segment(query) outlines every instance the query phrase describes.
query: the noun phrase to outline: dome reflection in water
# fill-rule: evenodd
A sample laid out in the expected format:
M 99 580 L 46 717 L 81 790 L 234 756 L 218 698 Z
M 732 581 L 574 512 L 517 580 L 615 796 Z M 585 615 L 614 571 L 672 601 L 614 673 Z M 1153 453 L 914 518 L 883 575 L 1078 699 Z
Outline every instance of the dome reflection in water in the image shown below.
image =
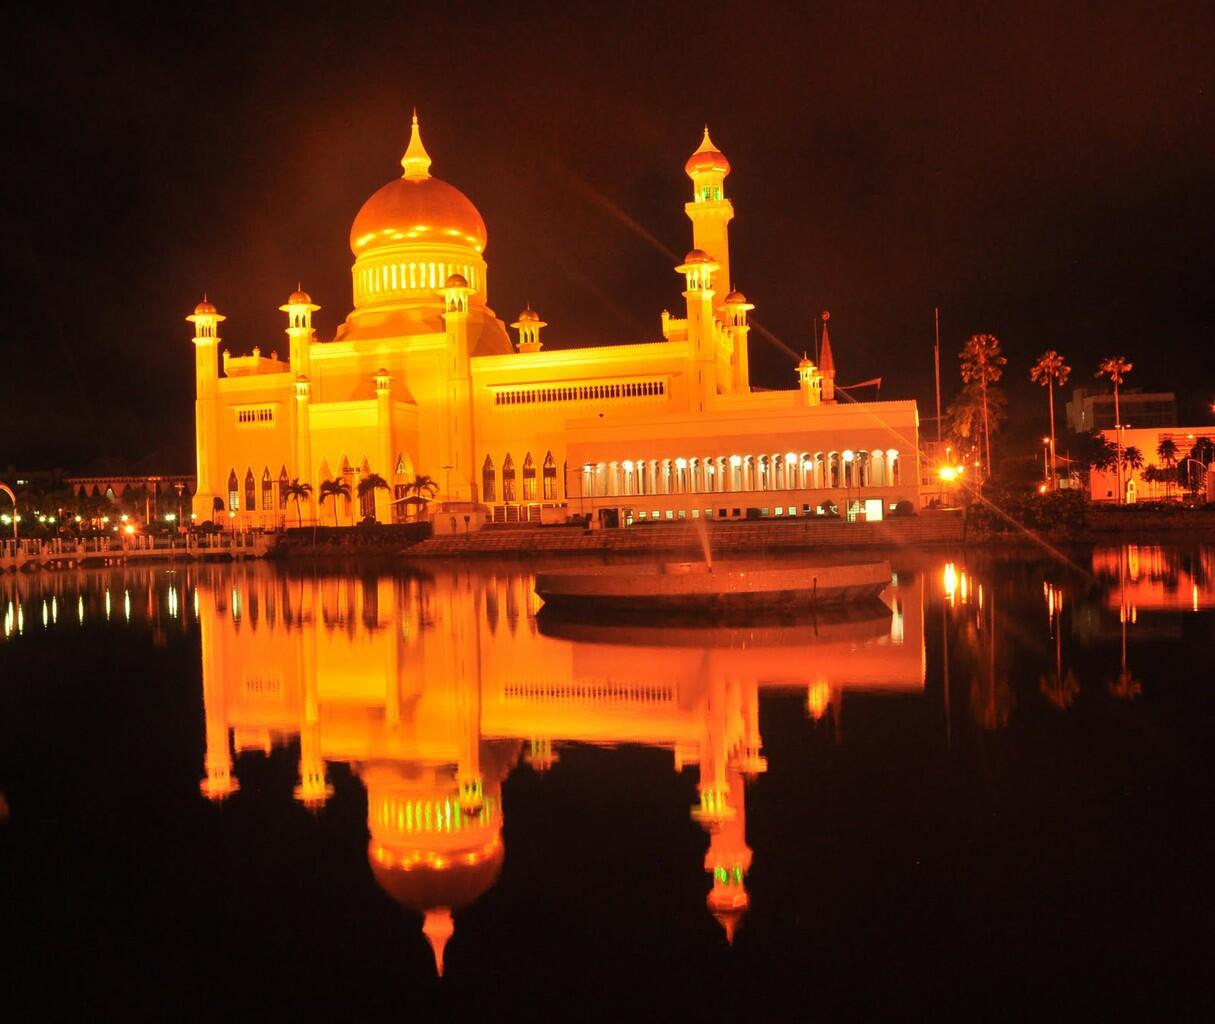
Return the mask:
M 264 750 L 298 736 L 300 753 L 297 799 L 315 810 L 331 798 L 327 764 L 347 762 L 367 789 L 370 864 L 376 881 L 396 902 L 420 915 L 440 973 L 459 913 L 495 884 L 504 860 L 502 782 L 514 770 L 546 771 L 558 757 L 560 744 L 643 744 L 671 751 L 672 770 L 695 774 L 697 799 L 689 812 L 709 836 L 703 867 L 710 885 L 705 903 L 731 941 L 749 906 L 747 879 L 753 857 L 746 838 L 746 785 L 765 770 L 758 706 L 760 690 L 795 690 L 805 695 L 807 714 L 819 719 L 838 704 L 843 689 L 918 691 L 924 687 L 921 581 L 888 589 L 885 600 L 793 622 L 767 620 L 717 627 L 670 620 L 639 623 L 572 620 L 543 612 L 526 575 L 454 574 L 437 581 L 388 577 L 296 578 L 259 567 L 197 574 L 206 726 L 205 797 L 221 801 L 237 791 L 241 751 Z

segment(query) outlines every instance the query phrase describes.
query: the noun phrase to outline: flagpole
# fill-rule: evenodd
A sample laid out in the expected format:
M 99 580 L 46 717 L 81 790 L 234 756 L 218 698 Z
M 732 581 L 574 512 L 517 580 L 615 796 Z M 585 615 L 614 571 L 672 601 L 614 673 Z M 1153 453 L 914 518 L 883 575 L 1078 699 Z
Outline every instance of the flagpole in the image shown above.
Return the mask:
M 936 394 L 936 405 L 937 439 L 939 448 L 942 440 L 942 419 L 940 373 L 939 307 L 934 307 L 934 359 Z

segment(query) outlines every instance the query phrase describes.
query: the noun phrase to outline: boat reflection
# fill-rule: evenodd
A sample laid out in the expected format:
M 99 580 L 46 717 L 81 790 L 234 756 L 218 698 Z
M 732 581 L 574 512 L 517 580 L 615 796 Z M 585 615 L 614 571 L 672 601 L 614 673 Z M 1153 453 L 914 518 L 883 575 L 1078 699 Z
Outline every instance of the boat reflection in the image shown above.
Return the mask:
M 401 905 L 419 913 L 441 974 L 454 916 L 494 885 L 504 861 L 502 784 L 520 760 L 542 772 L 558 761 L 560 744 L 643 744 L 671 750 L 674 770 L 694 769 L 698 796 L 691 813 L 710 836 L 703 867 L 712 880 L 706 902 L 730 940 L 749 904 L 746 882 L 753 855 L 746 842 L 745 783 L 766 770 L 758 711 L 761 691 L 804 692 L 809 713 L 819 718 L 848 691 L 922 692 L 925 683 L 922 579 L 897 583 L 864 612 L 788 623 L 768 620 L 710 629 L 678 621 L 576 621 L 540 612 L 529 576 L 455 572 L 430 578 L 369 577 L 292 578 L 257 565 L 224 570 L 199 569 L 197 591 L 206 727 L 204 796 L 218 801 L 238 792 L 239 754 L 299 741 L 299 779 L 295 799 L 315 810 L 332 796 L 327 765 L 345 762 L 367 789 L 370 864 L 378 884 Z

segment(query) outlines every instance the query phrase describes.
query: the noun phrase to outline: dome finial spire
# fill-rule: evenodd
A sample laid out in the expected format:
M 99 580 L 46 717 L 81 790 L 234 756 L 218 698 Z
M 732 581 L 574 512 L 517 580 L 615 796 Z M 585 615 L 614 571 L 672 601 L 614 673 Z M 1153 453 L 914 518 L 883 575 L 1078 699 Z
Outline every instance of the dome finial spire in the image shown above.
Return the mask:
M 429 169 L 432 162 L 421 140 L 419 123 L 415 107 L 412 117 L 410 141 L 401 162 L 404 172 L 403 177 L 408 180 L 418 181 L 430 178 Z

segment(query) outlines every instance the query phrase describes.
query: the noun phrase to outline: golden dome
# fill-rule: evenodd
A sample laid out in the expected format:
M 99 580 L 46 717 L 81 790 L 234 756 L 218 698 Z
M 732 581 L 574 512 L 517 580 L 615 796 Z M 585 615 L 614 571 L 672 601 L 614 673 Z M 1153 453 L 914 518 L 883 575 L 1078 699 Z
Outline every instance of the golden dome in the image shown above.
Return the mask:
M 312 304 L 312 301 L 308 293 L 298 289 L 290 294 L 287 301 L 288 305 Z
M 504 847 L 499 837 L 476 853 L 469 851 L 465 857 L 455 855 L 441 868 L 424 861 L 410 868 L 384 863 L 391 858 L 379 853 L 375 839 L 369 846 L 369 859 L 372 873 L 378 885 L 401 906 L 421 912 L 441 907 L 457 910 L 469 906 L 493 886 L 501 872 L 504 856 Z M 475 855 L 476 861 L 468 863 Z
M 746 304 L 747 300 L 744 294 L 737 290 L 732 290 L 726 297 L 724 301 L 726 305 L 737 304 Z
M 528 306 L 518 315 L 518 321 L 523 323 L 530 322 L 536 322 L 540 319 L 538 314 Z
M 413 180 L 399 178 L 385 185 L 366 201 L 356 217 L 350 233 L 350 249 L 357 256 L 372 248 L 411 243 L 443 243 L 469 246 L 481 254 L 487 242 L 487 232 L 481 216 L 470 200 L 454 187 L 436 178 Z
M 370 249 L 401 244 L 438 243 L 466 245 L 481 254 L 488 240 L 485 225 L 475 206 L 461 191 L 428 173 L 431 161 L 421 141 L 416 113 L 413 119 L 410 143 L 402 160 L 403 176 L 383 186 L 365 202 L 356 217 L 350 233 L 350 248 L 356 257 Z
M 462 274 L 456 273 L 452 273 L 447 277 L 444 288 L 467 288 L 468 284 L 467 280 Z
M 724 154 L 717 150 L 709 136 L 709 132 L 706 125 L 701 144 L 688 160 L 685 166 L 686 173 L 691 177 L 705 173 L 715 172 L 724 176 L 730 173 L 730 165 Z
M 207 315 L 215 315 L 217 311 L 216 307 L 205 299 L 195 307 L 194 315 L 198 316 Z
M 712 259 L 704 250 L 698 249 L 693 249 L 687 253 L 684 263 L 688 265 L 713 263 Z

